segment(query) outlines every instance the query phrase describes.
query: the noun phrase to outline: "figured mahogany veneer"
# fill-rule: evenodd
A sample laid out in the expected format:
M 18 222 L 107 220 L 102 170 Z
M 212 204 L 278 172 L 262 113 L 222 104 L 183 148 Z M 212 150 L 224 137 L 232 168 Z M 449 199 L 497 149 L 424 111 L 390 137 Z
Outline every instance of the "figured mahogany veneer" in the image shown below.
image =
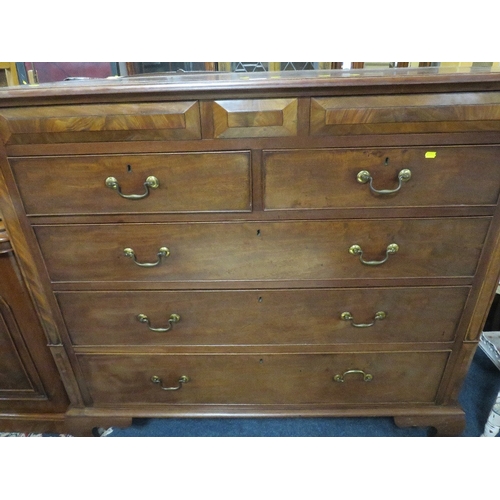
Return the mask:
M 285 136 L 297 136 L 297 113 L 298 103 L 297 99 L 262 99 L 260 100 L 239 100 L 217 101 L 213 102 L 213 116 L 214 136 L 220 138 L 266 137 Z
M 433 94 L 385 96 L 356 96 L 328 98 L 314 98 L 311 102 L 311 135 L 340 134 L 388 134 L 429 132 L 433 133 L 448 132 L 466 132 L 472 130 L 500 130 L 500 92 L 494 92 L 482 95 L 479 100 L 477 94 L 465 92 L 456 94 Z
M 0 135 L 4 136 L 5 144 L 25 144 L 106 141 L 127 141 L 199 139 L 201 134 L 198 102 L 176 102 L 174 103 L 151 103 L 123 104 L 119 109 L 113 105 L 56 106 L 52 107 L 13 108 L 4 110 L 0 118 Z
M 498 282 L 500 271 L 500 141 L 500 73 L 444 74 L 429 68 L 384 73 L 329 71 L 248 75 L 230 74 L 167 76 L 57 84 L 0 91 L 0 204 L 24 278 L 71 405 L 65 416 L 69 432 L 87 435 L 94 426 L 129 425 L 133 417 L 203 416 L 393 416 L 397 425 L 433 425 L 440 435 L 461 434 L 466 420 L 457 400 Z M 26 380 L 6 375 L 15 390 L 25 390 Z M 19 361 L 5 350 L 10 374 Z

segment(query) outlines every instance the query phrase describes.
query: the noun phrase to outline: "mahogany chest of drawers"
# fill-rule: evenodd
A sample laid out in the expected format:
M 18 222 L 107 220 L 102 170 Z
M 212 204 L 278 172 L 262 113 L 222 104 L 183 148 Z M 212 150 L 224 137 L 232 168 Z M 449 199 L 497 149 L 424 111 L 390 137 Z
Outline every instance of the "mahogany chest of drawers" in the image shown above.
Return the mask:
M 493 297 L 500 272 L 499 224 L 500 160 L 500 73 L 445 74 L 433 69 L 382 73 L 329 71 L 247 75 L 231 74 L 164 76 L 63 83 L 0 92 L 1 210 L 71 405 L 65 417 L 70 432 L 83 435 L 96 426 L 128 425 L 133 417 L 203 416 L 392 416 L 399 426 L 431 426 L 442 435 L 461 434 L 465 420 L 457 399 Z

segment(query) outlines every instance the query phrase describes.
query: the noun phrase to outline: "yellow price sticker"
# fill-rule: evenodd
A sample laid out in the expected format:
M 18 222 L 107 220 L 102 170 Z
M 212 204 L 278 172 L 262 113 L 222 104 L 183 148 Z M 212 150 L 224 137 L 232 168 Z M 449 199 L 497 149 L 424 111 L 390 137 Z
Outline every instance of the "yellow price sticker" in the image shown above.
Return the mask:
M 437 152 L 431 151 L 429 151 L 425 153 L 425 158 L 428 159 L 432 159 L 436 158 Z

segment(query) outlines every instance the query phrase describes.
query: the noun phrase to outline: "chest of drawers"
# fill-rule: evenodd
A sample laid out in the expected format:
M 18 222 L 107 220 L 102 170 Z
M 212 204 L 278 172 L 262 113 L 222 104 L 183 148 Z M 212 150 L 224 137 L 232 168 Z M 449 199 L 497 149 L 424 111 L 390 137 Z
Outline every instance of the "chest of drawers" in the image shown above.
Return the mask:
M 393 416 L 398 426 L 431 426 L 441 435 L 460 435 L 466 419 L 457 399 L 496 288 L 500 271 L 499 219 L 500 167 L 500 73 L 446 74 L 432 69 L 386 73 L 310 72 L 252 77 L 235 74 L 166 76 L 65 83 L 0 92 L 1 210 L 71 405 L 66 415 L 69 433 L 86 434 L 94 427 L 130 424 L 132 417 L 210 416 Z

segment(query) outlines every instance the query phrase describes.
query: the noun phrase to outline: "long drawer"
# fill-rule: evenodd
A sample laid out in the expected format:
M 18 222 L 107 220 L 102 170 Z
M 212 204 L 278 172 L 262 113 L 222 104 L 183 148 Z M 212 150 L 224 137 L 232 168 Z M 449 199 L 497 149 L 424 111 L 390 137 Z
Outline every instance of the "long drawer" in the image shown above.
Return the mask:
M 488 217 L 470 218 L 383 220 L 256 222 L 136 224 L 66 225 L 35 225 L 35 232 L 41 247 L 50 276 L 53 281 L 183 281 L 242 280 L 321 280 L 355 278 L 439 277 L 473 276 L 490 222 Z M 151 264 L 147 268 L 137 264 Z M 362 262 L 374 263 L 378 265 L 367 265 Z
M 401 288 L 397 288 L 209 291 L 61 292 L 56 293 L 73 345 L 208 345 L 309 344 L 450 341 L 454 338 L 456 328 L 469 291 L 468 287 L 447 287 Z
M 390 148 L 365 150 L 359 149 L 275 150 L 264 151 L 264 204 L 266 210 L 387 207 L 458 206 L 496 205 L 499 196 L 500 174 L 498 163 L 500 152 L 499 147 L 427 147 L 402 149 Z
M 79 361 L 94 404 L 99 405 L 125 404 L 129 403 L 184 404 L 307 404 L 326 405 L 331 404 L 418 403 L 433 403 L 449 354 L 449 352 L 434 352 L 360 353 L 332 354 L 225 354 L 175 355 L 168 354 L 122 355 L 79 355 Z M 176 390 L 165 390 L 161 387 L 170 388 L 180 387 Z
M 27 215 L 45 215 L 120 213 L 216 212 L 251 211 L 250 166 L 250 152 L 237 152 L 187 153 L 158 154 L 14 158 L 10 162 L 19 187 Z

